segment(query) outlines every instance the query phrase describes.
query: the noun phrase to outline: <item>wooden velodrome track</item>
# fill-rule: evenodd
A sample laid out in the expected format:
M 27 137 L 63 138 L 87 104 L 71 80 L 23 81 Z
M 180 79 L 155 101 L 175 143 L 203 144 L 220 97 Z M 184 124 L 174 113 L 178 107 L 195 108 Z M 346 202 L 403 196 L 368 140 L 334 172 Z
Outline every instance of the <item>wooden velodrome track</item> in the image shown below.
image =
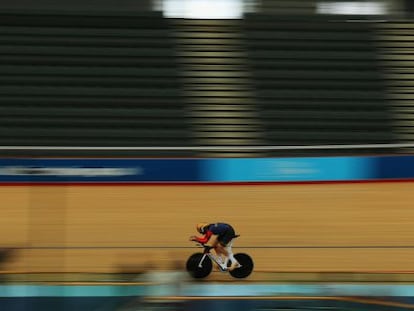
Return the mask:
M 247 252 L 254 257 L 257 271 L 414 271 L 414 185 L 410 182 L 393 183 L 315 184 L 300 185 L 200 186 L 8 186 L 0 187 L 1 202 L 0 217 L 0 245 L 20 248 L 7 266 L 8 270 L 19 272 L 115 272 L 122 266 L 143 265 L 150 262 L 159 267 L 168 266 L 174 258 L 182 262 L 196 250 L 188 240 L 189 236 L 195 234 L 194 224 L 201 221 L 224 221 L 232 223 L 241 235 L 234 245 L 235 251 Z

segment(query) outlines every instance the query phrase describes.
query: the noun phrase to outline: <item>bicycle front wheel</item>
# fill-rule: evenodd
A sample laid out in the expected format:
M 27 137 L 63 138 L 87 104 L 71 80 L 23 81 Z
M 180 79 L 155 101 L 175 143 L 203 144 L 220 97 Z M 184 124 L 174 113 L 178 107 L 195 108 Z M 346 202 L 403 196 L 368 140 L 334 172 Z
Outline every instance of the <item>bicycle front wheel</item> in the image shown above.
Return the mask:
M 211 259 L 207 256 L 206 256 L 200 266 L 200 263 L 203 256 L 203 254 L 201 253 L 195 253 L 189 257 L 186 264 L 186 268 L 191 277 L 198 279 L 207 277 L 211 272 L 212 270 L 212 264 Z

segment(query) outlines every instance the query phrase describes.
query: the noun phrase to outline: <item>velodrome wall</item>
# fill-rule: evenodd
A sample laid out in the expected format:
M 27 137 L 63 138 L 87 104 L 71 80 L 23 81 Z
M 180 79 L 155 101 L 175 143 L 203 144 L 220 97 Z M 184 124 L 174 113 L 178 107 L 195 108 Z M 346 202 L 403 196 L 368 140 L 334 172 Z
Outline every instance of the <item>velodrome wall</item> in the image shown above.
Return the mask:
M 27 272 L 115 272 L 126 266 L 144 266 L 150 262 L 159 267 L 167 267 L 175 259 L 183 262 L 195 250 L 187 237 L 194 234 L 194 224 L 200 221 L 227 221 L 233 223 L 241 236 L 235 244 L 235 250 L 248 252 L 254 257 L 258 271 L 389 271 L 413 270 L 414 254 L 414 210 L 412 206 L 414 195 L 412 180 L 414 176 L 414 157 L 409 156 L 369 157 L 230 159 L 0 159 L 0 195 L 2 202 L 0 213 L 0 244 L 5 247 L 18 247 L 16 255 L 6 267 L 8 271 Z

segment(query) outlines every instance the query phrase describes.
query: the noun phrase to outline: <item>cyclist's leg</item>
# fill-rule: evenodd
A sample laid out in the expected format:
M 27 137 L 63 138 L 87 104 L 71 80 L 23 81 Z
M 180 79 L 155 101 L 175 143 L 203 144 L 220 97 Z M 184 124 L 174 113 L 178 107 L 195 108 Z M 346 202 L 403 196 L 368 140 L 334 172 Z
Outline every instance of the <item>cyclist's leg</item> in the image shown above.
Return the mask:
M 222 241 L 219 241 L 216 248 L 216 253 L 218 253 L 220 255 L 224 256 L 225 262 L 227 261 L 228 255 L 227 248 L 223 243 Z
M 224 249 L 223 253 L 225 254 L 225 258 L 224 262 L 226 266 L 227 266 L 229 259 L 232 263 L 232 258 L 234 258 L 232 252 L 231 245 L 232 247 L 232 241 L 231 241 L 226 245 L 222 245 L 223 249 Z
M 229 270 L 231 271 L 237 268 L 241 267 L 241 265 L 234 256 L 232 249 L 232 241 L 231 241 L 225 246 L 224 247 L 226 256 L 225 261 L 224 263 L 226 267 L 228 266 L 228 262 L 230 262 L 230 265 L 228 269 Z
M 224 235 L 220 237 L 220 244 L 223 250 L 222 251 L 225 255 L 226 257 L 225 262 L 227 266 L 229 259 L 233 266 L 233 264 L 238 264 L 237 260 L 234 257 L 232 250 L 232 245 L 235 234 L 234 230 L 231 227 Z
M 226 255 L 226 266 L 229 260 L 233 266 L 235 264 L 238 265 L 238 263 L 234 256 L 232 249 L 233 240 L 230 240 L 224 247 Z
M 216 235 L 212 235 L 209 240 L 205 245 L 213 248 L 218 260 L 219 260 L 220 264 L 222 264 L 226 262 L 226 258 L 225 251 L 221 245 L 220 240 L 220 236 Z
M 219 236 L 217 235 L 212 235 L 208 241 L 205 245 L 208 246 L 212 247 L 214 249 L 217 254 L 217 255 L 221 255 L 218 252 L 220 251 L 217 246 L 219 245 Z
M 235 236 L 234 228 L 230 228 L 226 233 L 221 240 L 221 242 L 225 250 L 226 255 L 227 259 L 226 266 L 229 259 L 231 263 L 230 271 L 241 266 L 235 258 L 232 249 L 233 240 Z

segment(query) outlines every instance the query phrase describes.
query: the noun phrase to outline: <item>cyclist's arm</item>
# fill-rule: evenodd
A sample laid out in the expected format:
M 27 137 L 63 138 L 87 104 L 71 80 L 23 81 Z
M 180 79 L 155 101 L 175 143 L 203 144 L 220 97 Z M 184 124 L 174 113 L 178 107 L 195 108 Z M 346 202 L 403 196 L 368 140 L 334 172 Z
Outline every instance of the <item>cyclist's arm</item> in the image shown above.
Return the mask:
M 205 235 L 201 237 L 196 237 L 195 240 L 199 243 L 203 244 L 207 243 L 210 238 L 211 237 L 213 233 L 211 231 L 207 231 Z

